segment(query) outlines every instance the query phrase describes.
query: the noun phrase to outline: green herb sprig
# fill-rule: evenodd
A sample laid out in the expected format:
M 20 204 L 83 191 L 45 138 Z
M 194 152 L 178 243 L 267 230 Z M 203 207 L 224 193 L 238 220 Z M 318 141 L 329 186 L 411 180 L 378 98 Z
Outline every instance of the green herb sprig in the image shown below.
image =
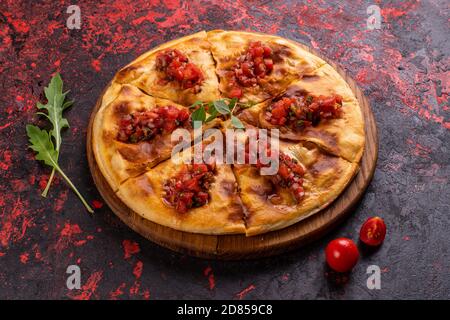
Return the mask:
M 40 128 L 34 125 L 28 124 L 26 129 L 30 144 L 30 148 L 37 152 L 36 159 L 42 161 L 47 165 L 52 167 L 52 172 L 45 188 L 41 195 L 46 198 L 50 186 L 54 177 L 55 172 L 58 172 L 64 179 L 80 199 L 83 204 L 86 208 L 88 212 L 93 213 L 93 209 L 89 205 L 70 180 L 59 166 L 58 161 L 62 138 L 61 133 L 62 129 L 69 127 L 69 123 L 62 115 L 63 111 L 72 105 L 74 101 L 65 101 L 66 96 L 69 91 L 63 92 L 63 82 L 58 72 L 51 80 L 48 86 L 44 88 L 45 95 L 48 101 L 47 104 L 37 103 L 37 108 L 46 112 L 37 112 L 37 114 L 46 117 L 52 125 L 52 129 L 48 131 Z
M 235 98 L 230 99 L 226 98 L 221 99 L 206 103 L 201 101 L 197 101 L 192 104 L 189 108 L 198 108 L 191 114 L 192 121 L 199 121 L 207 123 L 213 120 L 220 115 L 230 116 L 231 120 L 231 124 L 238 129 L 244 129 L 245 127 L 241 121 L 233 114 L 236 107 L 240 107 L 242 109 L 248 108 L 254 105 L 254 102 L 244 103 L 240 102 Z M 208 112 L 209 116 L 206 118 Z

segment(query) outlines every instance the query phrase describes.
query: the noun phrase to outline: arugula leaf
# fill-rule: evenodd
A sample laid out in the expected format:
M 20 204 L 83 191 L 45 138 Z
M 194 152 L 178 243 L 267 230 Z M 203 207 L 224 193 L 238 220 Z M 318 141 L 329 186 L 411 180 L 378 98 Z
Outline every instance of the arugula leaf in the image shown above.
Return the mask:
M 31 143 L 30 148 L 37 152 L 36 157 L 37 160 L 44 161 L 45 164 L 51 167 L 59 173 L 65 180 L 77 195 L 80 199 L 88 211 L 88 212 L 93 213 L 93 210 L 79 192 L 68 177 L 65 174 L 59 166 L 57 162 L 58 160 L 58 154 L 51 139 L 50 133 L 45 130 L 41 130 L 39 127 L 32 125 L 27 125 L 26 128 L 27 134 L 29 138 L 29 142 Z
M 230 114 L 230 109 L 228 105 L 226 104 L 224 100 L 217 100 L 213 102 L 214 106 L 218 112 L 224 115 L 226 115 Z
M 67 119 L 63 118 L 62 115 L 63 111 L 72 105 L 74 101 L 64 101 L 69 90 L 63 93 L 63 82 L 59 73 L 57 73 L 51 80 L 48 86 L 44 88 L 45 95 L 47 99 L 47 104 L 37 103 L 37 108 L 41 110 L 46 110 L 48 113 L 41 112 L 37 112 L 37 114 L 44 116 L 50 121 L 53 127 L 50 132 L 55 141 L 55 150 L 57 151 L 57 155 L 56 159 L 58 159 L 59 152 L 62 140 L 61 133 L 62 129 L 69 127 Z M 42 196 L 46 197 L 54 176 L 55 170 L 54 168 L 43 192 Z
M 207 114 L 208 112 L 209 116 L 210 117 L 206 118 L 205 123 L 207 123 L 213 120 L 218 116 L 218 112 L 216 108 L 215 107 L 213 102 L 209 102 L 208 105 L 208 109 Z
M 39 109 L 47 109 L 47 114 L 46 116 L 53 125 L 52 136 L 54 137 L 56 144 L 56 150 L 60 150 L 59 149 L 61 142 L 61 130 L 66 127 L 69 127 L 68 120 L 62 117 L 62 112 L 73 104 L 73 101 L 64 102 L 66 96 L 69 91 L 62 93 L 63 87 L 63 83 L 61 77 L 58 72 L 51 80 L 48 87 L 44 88 L 45 95 L 48 101 L 46 105 L 40 103 L 36 104 Z M 39 113 L 42 114 L 46 115 L 43 113 Z
M 193 122 L 195 121 L 199 121 L 204 122 L 206 118 L 206 112 L 204 106 L 202 105 L 201 107 L 196 110 L 192 113 L 191 118 Z
M 35 158 L 42 161 L 49 166 L 56 167 L 57 165 L 58 154 L 54 147 L 53 143 L 49 134 L 46 130 L 42 130 L 38 127 L 33 125 L 27 125 L 26 128 L 27 134 L 31 143 L 30 148 L 37 152 Z
M 38 112 L 36 113 L 47 118 L 53 126 L 50 131 L 43 130 L 33 125 L 27 125 L 26 130 L 31 144 L 30 148 L 37 152 L 36 159 L 42 161 L 47 165 L 53 168 L 50 177 L 44 190 L 41 196 L 46 197 L 56 171 L 62 176 L 77 195 L 90 213 L 94 212 L 70 180 L 61 169 L 58 164 L 59 152 L 62 140 L 61 133 L 63 128 L 69 127 L 69 123 L 62 115 L 63 111 L 72 105 L 73 101 L 65 101 L 66 96 L 69 91 L 63 92 L 63 82 L 58 72 L 51 80 L 48 86 L 44 88 L 45 95 L 48 103 L 44 104 L 37 102 L 37 109 L 47 112 Z
M 238 129 L 245 129 L 245 126 L 243 124 L 236 116 L 232 115 L 231 116 L 231 122 L 234 127 Z
M 229 99 L 225 98 L 206 103 L 199 101 L 194 102 L 190 107 L 191 108 L 201 105 L 201 107 L 194 111 L 191 116 L 193 122 L 194 121 L 209 122 L 213 120 L 220 114 L 228 116 L 228 114 L 231 118 L 231 122 L 234 127 L 238 129 L 245 129 L 245 127 L 239 119 L 233 115 L 234 110 L 236 106 L 240 106 L 242 108 L 247 108 L 251 106 L 251 105 L 244 103 L 239 103 L 237 98 Z M 209 115 L 206 119 L 205 103 L 208 108 L 208 113 Z

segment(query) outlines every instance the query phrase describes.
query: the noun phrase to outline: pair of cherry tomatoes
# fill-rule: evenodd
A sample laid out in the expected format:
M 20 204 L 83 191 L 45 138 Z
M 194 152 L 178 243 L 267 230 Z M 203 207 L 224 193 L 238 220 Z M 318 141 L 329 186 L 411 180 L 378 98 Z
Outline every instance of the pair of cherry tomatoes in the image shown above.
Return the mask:
M 357 246 L 351 239 L 345 238 L 339 238 L 331 241 L 327 246 L 325 251 L 327 264 L 334 270 L 338 272 L 347 272 L 353 269 L 359 258 L 359 252 Z M 362 226 L 360 232 L 360 240 L 368 246 L 379 246 L 383 241 L 386 234 L 386 226 L 383 220 L 379 217 L 370 217 Z

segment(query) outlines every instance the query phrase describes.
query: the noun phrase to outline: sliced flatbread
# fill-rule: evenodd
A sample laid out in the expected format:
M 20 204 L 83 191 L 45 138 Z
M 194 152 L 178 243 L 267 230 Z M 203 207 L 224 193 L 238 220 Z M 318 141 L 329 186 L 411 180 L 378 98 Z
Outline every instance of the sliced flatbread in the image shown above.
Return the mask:
M 144 218 L 159 224 L 178 230 L 195 233 L 210 234 L 224 234 L 245 233 L 244 210 L 237 192 L 237 184 L 230 166 L 226 165 L 217 165 L 215 178 L 209 190 L 210 198 L 209 202 L 201 207 L 193 208 L 184 213 L 180 213 L 164 201 L 164 185 L 167 180 L 174 176 L 180 171 L 182 164 L 177 164 L 168 159 L 139 177 L 129 179 L 118 188 L 117 196 L 129 207 Z M 180 158 L 185 159 L 190 157 L 187 152 L 183 152 Z
M 117 139 L 119 128 L 120 117 L 136 111 L 143 111 L 150 110 L 159 106 L 173 106 L 179 109 L 189 110 L 187 108 L 165 99 L 156 98 L 147 95 L 136 87 L 131 85 L 122 85 L 119 90 L 116 84 L 113 91 L 107 90 L 103 99 L 111 102 L 101 107 L 95 117 L 93 125 L 92 142 L 94 154 L 99 168 L 113 190 L 117 190 L 118 186 L 128 178 L 142 174 L 147 169 L 152 167 L 171 156 L 172 149 L 177 143 L 171 143 L 171 134 L 167 134 L 157 135 L 154 139 L 147 141 L 142 141 L 135 143 L 126 143 Z M 107 93 L 113 92 L 115 96 L 111 99 Z M 217 120 L 208 124 L 210 126 L 217 125 Z M 192 128 L 188 128 L 192 132 Z
M 269 177 L 260 175 L 259 170 L 252 165 L 237 165 L 233 168 L 240 188 L 240 196 L 247 211 L 246 224 L 246 235 L 250 236 L 284 228 L 304 219 L 326 207 L 337 198 L 351 180 L 358 170 L 358 165 L 326 153 L 311 142 L 295 144 L 283 144 L 279 150 L 298 160 L 306 169 L 303 186 L 306 194 L 301 201 L 297 202 L 289 190 L 273 184 Z
M 141 56 L 117 73 L 114 79 L 116 82 L 124 84 L 133 84 L 152 96 L 171 100 L 180 104 L 189 105 L 197 101 L 212 101 L 218 99 L 220 95 L 218 88 L 218 80 L 216 75 L 214 61 L 210 49 L 210 44 L 207 40 L 207 33 L 204 31 L 198 33 L 168 42 L 148 52 Z M 160 82 L 161 74 L 156 67 L 156 58 L 158 54 L 167 49 L 176 49 L 186 55 L 190 62 L 196 65 L 202 71 L 204 78 L 201 84 L 201 88 L 200 92 L 196 92 L 193 88 L 184 89 L 177 81 L 170 81 L 166 83 Z
M 217 74 L 220 79 L 219 88 L 225 97 L 230 97 L 229 77 L 227 75 L 236 63 L 238 58 L 245 53 L 249 46 L 250 42 L 259 41 L 272 49 L 273 55 L 273 69 L 260 85 L 249 87 L 240 87 L 243 91 L 243 96 L 240 100 L 244 102 L 251 101 L 257 103 L 278 95 L 283 92 L 292 81 L 300 78 L 306 75 L 312 75 L 316 69 L 325 64 L 325 61 L 302 48 L 293 42 L 276 36 L 236 31 L 213 30 L 208 32 L 208 40 L 211 44 L 211 50 L 217 65 Z
M 329 152 L 335 155 L 340 156 L 351 162 L 359 162 L 363 153 L 365 141 L 364 122 L 359 104 L 356 98 L 348 85 L 340 75 L 328 64 L 315 71 L 315 75 L 302 78 L 301 80 L 293 82 L 287 89 L 283 96 L 276 98 L 278 99 L 284 96 L 291 97 L 303 92 L 316 96 L 322 95 L 327 96 L 338 94 L 342 97 L 342 112 L 340 118 L 321 120 L 317 126 L 309 126 L 295 131 L 285 126 L 275 126 L 265 120 L 265 111 L 269 105 L 273 103 L 275 99 L 270 99 L 243 111 L 239 116 L 240 119 L 253 125 L 264 128 L 276 128 L 280 129 L 280 137 L 286 139 L 297 141 L 310 141 L 316 143 Z

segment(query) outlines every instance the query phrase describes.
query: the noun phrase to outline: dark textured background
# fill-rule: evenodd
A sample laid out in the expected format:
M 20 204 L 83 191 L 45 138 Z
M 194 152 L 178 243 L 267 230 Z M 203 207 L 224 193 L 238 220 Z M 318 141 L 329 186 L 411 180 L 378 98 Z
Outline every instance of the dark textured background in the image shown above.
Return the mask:
M 65 27 L 67 6 L 77 2 L 1 0 L 0 10 L 0 298 L 146 299 L 179 298 L 273 299 L 314 298 L 450 298 L 449 144 L 450 140 L 449 92 L 449 1 L 344 1 L 333 4 L 329 1 L 172 1 L 110 1 L 78 2 L 82 16 L 81 30 L 69 30 Z M 97 97 L 119 67 L 156 45 L 201 30 L 216 28 L 250 30 L 275 34 L 299 41 L 313 47 L 342 66 L 359 84 L 371 102 L 379 126 L 380 152 L 375 177 L 361 203 L 344 223 L 323 239 L 294 252 L 274 258 L 245 262 L 206 261 L 179 255 L 158 247 L 134 233 L 121 223 L 103 203 L 90 177 L 85 154 L 85 137 L 88 118 Z M 91 218 L 76 197 L 58 177 L 47 200 L 39 195 L 51 170 L 33 160 L 33 154 L 26 148 L 25 123 L 39 121 L 34 115 L 35 104 L 54 71 L 60 72 L 76 103 L 66 114 L 72 127 L 64 133 L 60 163 L 85 196 L 99 208 Z M 356 239 L 361 223 L 372 214 L 385 218 L 388 229 L 387 239 L 379 250 L 364 256 L 345 285 L 336 285 L 324 266 L 324 247 L 333 237 L 344 236 Z M 82 269 L 82 290 L 70 291 L 65 287 L 66 267 L 77 263 Z M 371 291 L 366 288 L 366 267 L 371 264 L 378 264 L 382 271 L 382 289 Z M 382 30 L 366 29 L 367 7 L 375 3 L 382 8 Z

